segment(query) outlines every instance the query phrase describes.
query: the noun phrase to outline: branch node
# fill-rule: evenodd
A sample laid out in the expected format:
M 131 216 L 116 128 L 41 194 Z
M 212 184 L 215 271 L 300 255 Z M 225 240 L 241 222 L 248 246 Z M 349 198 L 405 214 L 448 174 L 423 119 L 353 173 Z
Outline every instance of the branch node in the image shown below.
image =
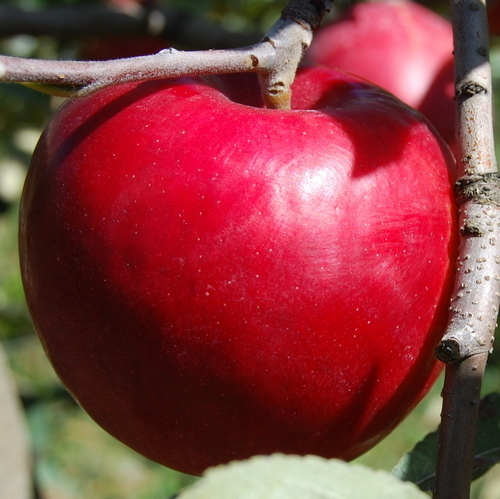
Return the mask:
M 436 357 L 442 362 L 446 364 L 451 364 L 458 361 L 462 358 L 461 349 L 461 344 L 457 339 L 452 338 L 445 340 L 441 341 L 437 348 L 436 346 L 435 353 Z
M 474 219 L 465 219 L 463 225 L 460 229 L 461 234 L 466 235 L 477 237 L 481 237 L 485 235 L 487 231 L 487 227 L 479 221 Z
M 493 173 L 485 173 L 463 178 L 457 181 L 455 185 L 456 196 L 458 204 L 461 205 L 469 201 L 478 204 L 500 207 L 500 174 L 497 172 Z
M 466 82 L 458 87 L 457 88 L 456 93 L 456 97 L 462 97 L 466 99 L 478 94 L 487 94 L 487 89 L 475 82 Z
M 488 49 L 486 47 L 482 46 L 478 48 L 478 54 L 484 57 L 487 57 L 488 55 Z
M 435 353 L 436 357 L 442 362 L 446 364 L 452 364 L 463 360 L 474 355 L 485 353 L 491 353 L 493 348 L 493 337 L 489 340 L 483 336 L 477 337 L 474 330 L 467 326 L 462 329 L 456 330 L 452 336 L 445 336 L 436 348 Z
M 262 42 L 267 42 L 271 44 L 271 45 L 274 49 L 276 48 L 276 44 L 275 43 L 269 36 L 265 36 L 262 40 Z

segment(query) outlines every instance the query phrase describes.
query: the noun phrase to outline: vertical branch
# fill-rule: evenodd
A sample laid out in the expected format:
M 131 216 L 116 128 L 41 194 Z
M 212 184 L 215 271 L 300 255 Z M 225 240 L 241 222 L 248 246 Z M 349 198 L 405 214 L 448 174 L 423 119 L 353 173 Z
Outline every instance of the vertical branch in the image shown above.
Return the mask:
M 447 366 L 443 391 L 443 401 L 439 441 L 438 460 L 436 472 L 436 478 L 433 499 L 468 499 L 470 495 L 470 490 L 474 460 L 474 453 L 479 407 L 480 391 L 487 355 L 481 354 Z
M 451 302 L 448 328 L 436 352 L 439 359 L 447 363 L 443 397 L 443 405 L 434 499 L 469 499 L 481 386 L 488 354 L 492 346 L 500 298 L 500 254 L 497 249 L 500 238 L 500 185 L 495 157 L 493 136 L 491 75 L 488 53 L 488 33 L 485 0 L 451 0 L 451 9 L 454 35 L 455 73 L 458 146 L 456 151 L 459 180 L 456 185 L 461 237 L 455 287 Z
M 270 43 L 278 55 L 274 67 L 271 71 L 259 74 L 259 80 L 261 87 L 263 99 L 268 108 L 279 109 L 290 109 L 291 103 L 291 86 L 295 78 L 296 71 L 305 51 L 312 41 L 313 31 L 319 27 L 323 17 L 332 8 L 333 0 L 289 0 L 282 12 L 281 17 L 266 35 L 264 40 Z M 296 40 L 294 44 L 290 44 L 291 39 Z M 283 54 L 283 47 L 287 52 Z

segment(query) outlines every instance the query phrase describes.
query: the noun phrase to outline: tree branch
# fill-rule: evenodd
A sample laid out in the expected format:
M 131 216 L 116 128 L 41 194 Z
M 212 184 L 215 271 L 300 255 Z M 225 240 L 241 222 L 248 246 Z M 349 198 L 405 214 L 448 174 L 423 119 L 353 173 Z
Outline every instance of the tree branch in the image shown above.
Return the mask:
M 274 59 L 273 47 L 268 43 L 261 43 L 253 46 L 241 49 L 206 51 L 178 51 L 174 49 L 167 49 L 153 55 L 106 61 L 60 61 L 28 59 L 5 56 L 0 56 L 0 81 L 24 84 L 53 95 L 58 95 L 75 98 L 85 96 L 95 91 L 111 85 L 151 79 L 169 78 L 205 74 L 214 74 L 255 71 L 269 71 Z
M 456 152 L 458 173 L 457 194 L 461 232 L 455 287 L 451 302 L 449 323 L 444 336 L 436 351 L 438 358 L 447 364 L 443 397 L 442 418 L 434 499 L 465 499 L 469 497 L 481 385 L 488 354 L 492 347 L 500 300 L 500 256 L 498 249 L 500 238 L 500 183 L 497 172 L 493 138 L 491 73 L 488 56 L 488 31 L 485 1 L 481 0 L 452 0 L 451 7 L 454 37 L 458 148 Z
M 261 84 L 264 100 L 269 108 L 286 109 L 290 107 L 290 87 L 303 53 L 312 41 L 312 31 L 318 27 L 324 14 L 331 9 L 334 0 L 291 0 L 283 10 L 282 15 L 260 43 L 239 49 L 199 51 L 178 51 L 174 49 L 164 50 L 155 55 L 109 61 L 48 61 L 0 56 L 0 81 L 21 83 L 51 94 L 69 97 L 80 97 L 110 85 L 135 81 L 193 75 L 244 72 L 258 72 L 261 76 Z
M 212 48 L 225 48 L 248 45 L 262 35 L 256 32 L 242 33 L 230 32 L 214 24 L 193 16 L 186 12 L 172 7 L 158 6 L 151 8 L 139 8 L 132 12 L 119 10 L 105 5 L 71 5 L 49 7 L 42 10 L 26 10 L 9 6 L 0 6 L 0 37 L 4 37 L 22 34 L 37 36 L 50 36 L 58 38 L 75 38 L 93 36 L 137 36 L 148 35 L 168 40 L 168 43 L 205 49 Z
M 281 18 L 264 37 L 264 41 L 268 41 L 277 52 L 281 52 L 284 57 L 280 57 L 275 60 L 274 67 L 269 71 L 261 72 L 259 77 L 265 104 L 268 108 L 285 109 L 290 108 L 291 94 L 291 87 L 299 64 L 305 51 L 312 42 L 312 32 L 318 28 L 325 13 L 331 10 L 333 0 L 329 1 L 315 0 L 308 1 L 296 0 L 290 0 L 282 13 Z M 294 44 L 290 45 L 290 40 L 297 40 Z

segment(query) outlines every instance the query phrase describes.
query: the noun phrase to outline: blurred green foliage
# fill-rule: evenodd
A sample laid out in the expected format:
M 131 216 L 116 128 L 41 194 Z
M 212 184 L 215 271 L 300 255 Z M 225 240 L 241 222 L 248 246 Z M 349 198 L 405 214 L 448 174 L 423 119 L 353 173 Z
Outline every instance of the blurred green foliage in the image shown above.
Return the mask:
M 36 139 L 58 101 L 23 87 L 14 85 L 0 85 L 0 340 L 5 348 L 24 403 L 31 436 L 35 462 L 35 474 L 39 498 L 78 499 L 167 499 L 194 478 L 164 468 L 141 457 L 112 438 L 91 421 L 69 397 L 53 372 L 33 331 L 24 300 L 18 266 L 17 247 L 17 212 L 22 183 Z M 278 16 L 285 2 L 273 0 L 172 0 L 163 3 L 170 6 L 175 5 L 196 16 L 203 17 L 235 32 L 254 29 L 264 32 Z M 439 422 L 441 380 L 427 397 L 400 427 L 383 442 L 358 460 L 373 467 L 391 470 L 401 456 L 428 432 L 434 430 Z M 0 41 L 0 53 L 25 57 L 55 58 L 76 55 L 78 48 L 74 40 L 56 40 L 49 37 L 35 37 L 21 35 Z M 474 485 L 473 497 L 483 499 L 498 499 L 500 495 L 500 471 L 497 467 Z M 39 8 L 72 4 L 97 4 L 98 0 L 2 0 L 2 4 L 25 8 Z M 500 356 L 497 351 L 492 357 L 483 388 L 484 393 L 500 390 Z M 495 89 L 500 82 L 500 44 L 494 38 L 491 52 Z M 496 124 L 500 118 L 500 92 L 496 92 Z

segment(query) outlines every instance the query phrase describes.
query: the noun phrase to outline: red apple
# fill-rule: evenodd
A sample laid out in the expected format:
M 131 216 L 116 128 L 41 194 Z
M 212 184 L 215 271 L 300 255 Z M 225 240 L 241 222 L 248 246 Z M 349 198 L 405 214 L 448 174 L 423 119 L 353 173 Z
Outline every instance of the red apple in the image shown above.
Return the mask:
M 388 90 L 427 117 L 451 146 L 454 142 L 454 74 L 452 26 L 450 22 L 426 7 L 408 0 L 379 0 L 356 4 L 345 12 L 342 18 L 318 31 L 306 57 L 312 62 L 354 73 Z
M 353 458 L 373 446 L 397 425 L 433 383 L 440 369 L 433 354 L 446 321 L 455 244 L 455 217 L 450 172 L 452 161 L 444 143 L 418 114 L 386 92 L 352 76 L 319 67 L 302 70 L 294 85 L 293 111 L 279 111 L 255 107 L 260 101 L 257 85 L 247 85 L 247 77 L 152 81 L 113 87 L 63 106 L 49 123 L 34 154 L 21 203 L 20 251 L 25 292 L 35 327 L 58 374 L 81 405 L 104 429 L 145 456 L 186 473 L 198 474 L 211 465 L 274 451 Z

